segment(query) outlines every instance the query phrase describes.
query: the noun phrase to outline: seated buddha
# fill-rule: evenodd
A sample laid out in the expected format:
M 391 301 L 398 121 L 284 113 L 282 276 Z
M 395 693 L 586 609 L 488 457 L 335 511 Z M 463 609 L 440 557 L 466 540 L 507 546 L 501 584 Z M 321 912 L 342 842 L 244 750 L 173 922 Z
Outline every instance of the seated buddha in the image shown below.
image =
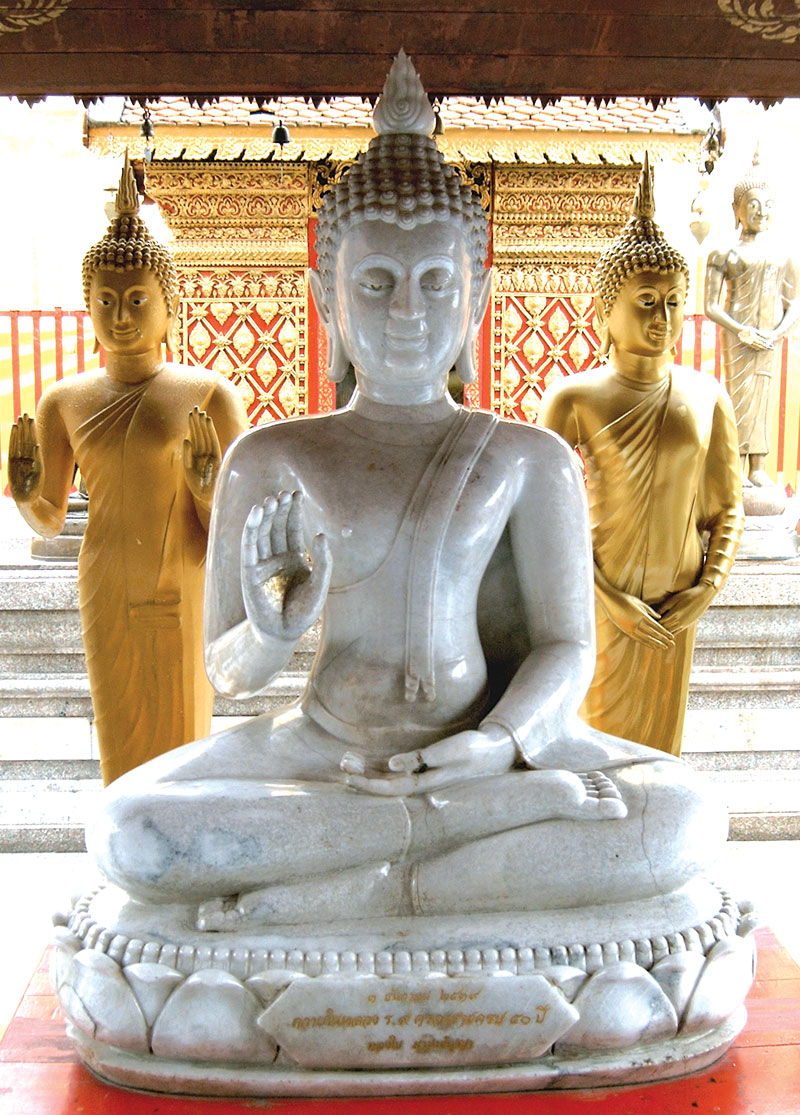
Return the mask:
M 114 783 L 88 844 L 104 874 L 142 904 L 190 904 L 199 930 L 222 930 L 398 916 L 563 908 L 649 897 L 682 887 L 725 839 L 725 815 L 708 805 L 692 771 L 676 758 L 590 728 L 577 715 L 594 667 L 592 554 L 583 482 L 571 449 L 553 433 L 457 406 L 446 390 L 452 365 L 466 382 L 474 378 L 474 341 L 490 295 L 487 221 L 476 196 L 443 161 L 431 136 L 434 116 L 414 70 L 402 54 L 395 63 L 375 115 L 377 138 L 323 201 L 317 232 L 318 268 L 309 279 L 329 339 L 329 372 L 334 381 L 353 363 L 358 389 L 344 410 L 253 429 L 235 443 L 220 470 L 212 514 L 205 614 L 207 670 L 217 690 L 235 697 L 258 693 L 284 669 L 299 639 L 321 617 L 320 647 L 300 701 L 165 754 Z

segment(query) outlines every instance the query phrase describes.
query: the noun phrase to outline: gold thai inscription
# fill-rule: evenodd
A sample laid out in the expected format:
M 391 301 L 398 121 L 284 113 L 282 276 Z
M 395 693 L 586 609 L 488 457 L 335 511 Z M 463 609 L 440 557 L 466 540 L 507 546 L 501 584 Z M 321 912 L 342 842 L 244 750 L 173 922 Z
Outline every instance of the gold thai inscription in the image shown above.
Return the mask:
M 303 980 L 292 984 L 263 1014 L 259 1023 L 280 1044 L 288 1057 L 301 1063 L 321 1063 L 320 1058 L 338 1066 L 405 1066 L 448 1062 L 454 1055 L 465 1056 L 470 1063 L 494 1063 L 526 1061 L 544 1053 L 577 1020 L 577 1012 L 554 986 L 542 976 L 534 973 L 509 980 L 467 977 L 435 978 L 418 976 L 317 981 Z

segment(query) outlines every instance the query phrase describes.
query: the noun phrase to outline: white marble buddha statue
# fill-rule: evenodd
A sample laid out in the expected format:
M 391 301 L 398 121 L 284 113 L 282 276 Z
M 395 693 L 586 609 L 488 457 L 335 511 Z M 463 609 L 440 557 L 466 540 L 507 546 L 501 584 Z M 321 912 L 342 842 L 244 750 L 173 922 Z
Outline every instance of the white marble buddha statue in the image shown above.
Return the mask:
M 319 270 L 310 274 L 314 298 L 328 334 L 332 379 L 354 364 L 358 390 L 345 410 L 253 429 L 236 442 L 220 472 L 212 517 L 206 599 L 206 663 L 216 689 L 230 695 L 256 694 L 284 669 L 299 638 L 322 616 L 321 644 L 305 692 L 297 703 L 170 752 L 120 779 L 106 792 L 104 811 L 89 837 L 90 848 L 106 876 L 142 904 L 190 903 L 198 929 L 221 930 L 394 916 L 560 908 L 624 901 L 670 892 L 695 877 L 726 835 L 724 814 L 707 803 L 692 771 L 677 759 L 591 729 L 577 717 L 594 665 L 592 555 L 582 479 L 570 449 L 551 432 L 462 409 L 446 393 L 448 372 L 454 363 L 464 380 L 474 376 L 474 339 L 490 294 L 486 220 L 476 197 L 443 162 L 432 138 L 433 114 L 412 67 L 402 55 L 393 68 L 376 114 L 377 139 L 325 198 L 318 227 Z

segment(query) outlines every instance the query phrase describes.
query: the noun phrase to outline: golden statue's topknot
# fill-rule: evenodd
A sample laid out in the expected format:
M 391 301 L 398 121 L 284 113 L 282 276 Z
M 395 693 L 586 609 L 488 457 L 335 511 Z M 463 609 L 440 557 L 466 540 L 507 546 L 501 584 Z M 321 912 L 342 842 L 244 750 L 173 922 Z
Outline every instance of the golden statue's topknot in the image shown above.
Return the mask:
M 772 185 L 759 169 L 760 159 L 758 146 L 757 145 L 753 155 L 751 167 L 742 179 L 735 184 L 733 195 L 733 207 L 736 212 L 742 198 L 749 192 L 756 189 L 772 191 Z
M 377 135 L 339 182 L 325 194 L 318 216 L 316 243 L 319 273 L 326 291 L 332 292 L 336 253 L 345 231 L 353 225 L 368 220 L 379 220 L 407 229 L 431 222 L 458 218 L 465 234 L 472 264 L 473 279 L 476 285 L 484 271 L 488 244 L 488 223 L 478 197 L 444 161 L 431 134 L 436 120 L 420 80 L 407 56 L 401 51 L 395 59 L 374 114 Z
M 664 274 L 681 272 L 689 283 L 689 269 L 684 256 L 667 242 L 661 230 L 654 220 L 655 208 L 651 170 L 646 152 L 642 171 L 632 205 L 632 215 L 620 234 L 601 255 L 594 272 L 595 289 L 602 302 L 606 315 L 610 312 L 624 282 L 632 275 L 648 271 Z
M 103 238 L 88 251 L 84 258 L 82 269 L 84 297 L 88 308 L 91 282 L 96 272 L 102 269 L 120 272 L 143 268 L 153 271 L 159 281 L 168 308 L 172 307 L 177 290 L 177 274 L 173 257 L 167 248 L 156 240 L 138 215 L 139 199 L 135 176 L 126 153 L 115 203 L 116 215 Z

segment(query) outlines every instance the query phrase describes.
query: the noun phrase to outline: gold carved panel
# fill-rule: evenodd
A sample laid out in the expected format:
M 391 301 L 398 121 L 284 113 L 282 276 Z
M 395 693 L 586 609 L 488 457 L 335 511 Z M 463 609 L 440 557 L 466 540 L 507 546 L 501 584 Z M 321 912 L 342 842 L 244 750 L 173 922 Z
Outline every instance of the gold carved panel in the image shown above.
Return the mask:
M 495 168 L 493 234 L 495 282 L 492 304 L 491 406 L 500 416 L 535 422 L 543 391 L 553 378 L 585 370 L 593 364 L 598 343 L 593 304 L 592 274 L 597 257 L 626 221 L 639 173 L 638 168 L 499 166 Z
M 185 268 L 181 275 L 180 322 L 182 355 L 187 362 L 213 369 L 225 375 L 240 391 L 252 425 L 308 413 L 307 298 L 304 270 L 287 268 L 264 270 Z
M 187 163 L 156 167 L 148 171 L 147 192 L 156 199 L 175 239 L 172 246 L 179 272 L 181 359 L 222 373 L 241 391 L 252 425 L 309 412 L 308 299 L 305 272 L 308 265 L 307 223 L 309 192 L 309 167 L 287 163 L 278 166 L 214 164 L 205 167 Z

